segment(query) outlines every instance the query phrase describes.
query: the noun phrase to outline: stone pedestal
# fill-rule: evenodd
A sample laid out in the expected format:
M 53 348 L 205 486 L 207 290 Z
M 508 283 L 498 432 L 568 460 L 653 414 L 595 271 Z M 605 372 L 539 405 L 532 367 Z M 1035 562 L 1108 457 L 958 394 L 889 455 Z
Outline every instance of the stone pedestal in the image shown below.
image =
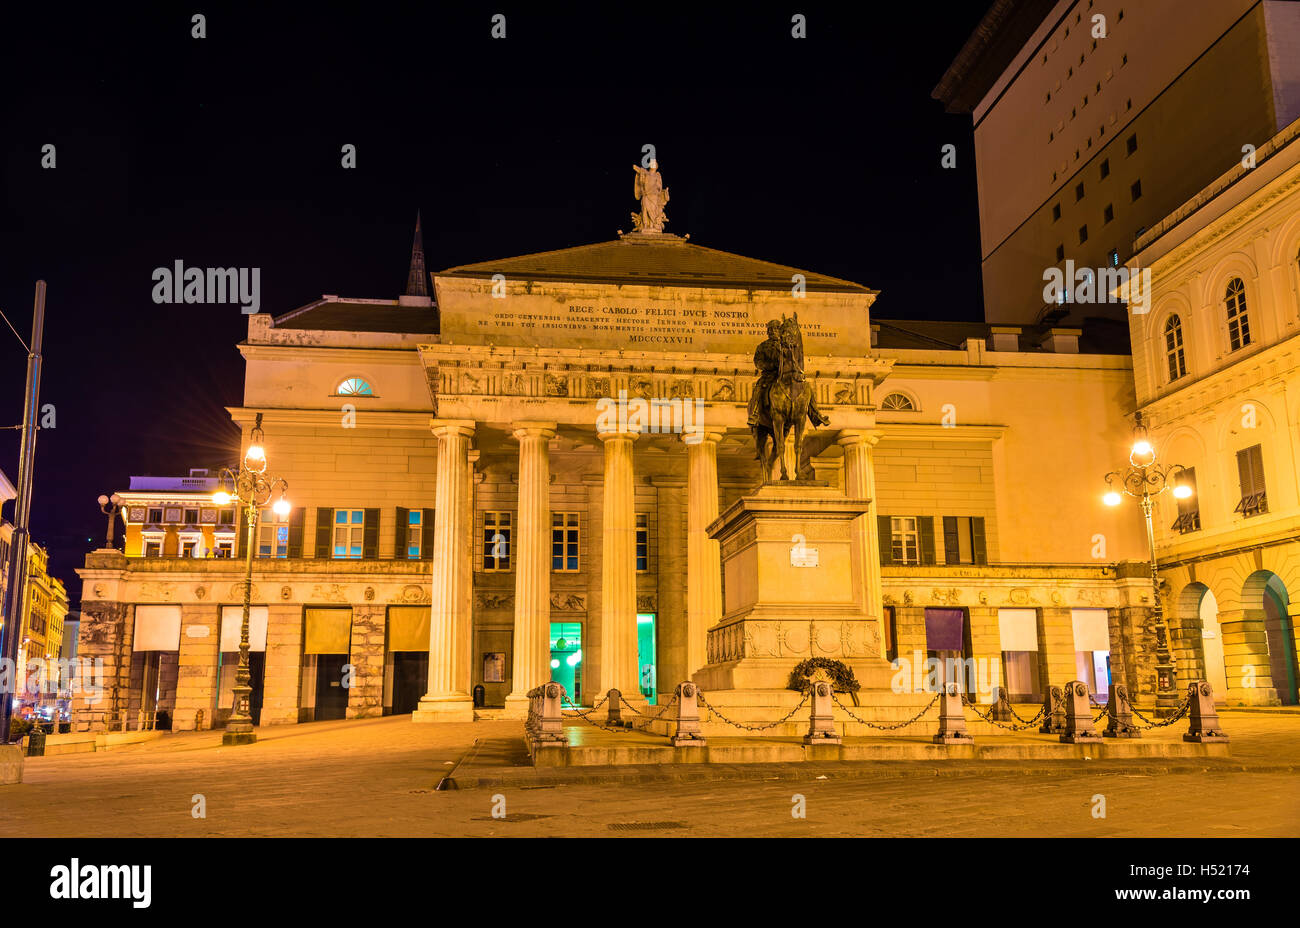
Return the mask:
M 791 670 L 802 661 L 816 656 L 838 660 L 851 667 L 866 686 L 889 667 L 882 659 L 879 623 L 863 602 L 864 585 L 856 521 L 869 511 L 869 500 L 847 497 L 837 490 L 807 481 L 770 484 L 736 502 L 709 526 L 709 535 L 720 543 L 725 583 L 724 615 L 707 634 L 707 665 L 692 676 L 706 694 L 719 690 L 786 689 Z
M 22 749 L 19 745 L 9 744 L 0 746 L 0 785 L 8 785 L 22 783 L 24 760 Z

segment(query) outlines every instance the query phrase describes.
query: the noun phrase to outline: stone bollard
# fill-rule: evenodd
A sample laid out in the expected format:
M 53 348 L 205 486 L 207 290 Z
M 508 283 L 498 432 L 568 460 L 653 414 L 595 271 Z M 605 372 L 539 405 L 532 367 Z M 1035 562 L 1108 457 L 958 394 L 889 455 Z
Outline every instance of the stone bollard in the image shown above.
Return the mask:
M 1093 720 L 1087 685 L 1079 680 L 1066 685 L 1064 702 L 1065 714 L 1065 726 L 1060 738 L 1061 743 L 1095 743 L 1103 740 L 1097 731 Z
M 698 702 L 698 688 L 692 682 L 683 682 L 676 687 L 677 705 L 676 730 L 669 742 L 675 747 L 702 747 L 708 743 L 702 735 Z
M 534 751 L 539 748 L 560 747 L 567 746 L 568 740 L 563 730 L 563 720 L 561 698 L 564 689 L 557 683 L 553 681 L 529 691 L 529 713 L 525 728 L 530 749 Z
M 810 728 L 803 740 L 803 744 L 841 744 L 842 740 L 834 727 L 831 684 L 821 681 L 812 684 Z
M 938 731 L 933 737 L 933 743 L 952 744 L 964 744 L 973 743 L 973 739 L 967 729 L 962 705 L 960 687 L 954 682 L 945 683 L 939 702 L 940 710 Z
M 1141 733 L 1134 723 L 1131 704 L 1128 696 L 1127 687 L 1122 684 L 1116 684 L 1111 687 L 1107 708 L 1108 723 L 1104 733 L 1104 737 L 1115 738 L 1141 738 Z
M 622 701 L 621 692 L 617 689 L 611 688 L 607 694 L 607 701 L 606 706 L 607 710 L 606 723 L 609 727 L 625 727 L 625 723 L 622 718 L 621 712 L 622 706 Z
M 1064 692 L 1060 686 L 1049 686 L 1045 694 L 1043 721 L 1039 729 L 1039 733 L 1058 733 L 1064 731 L 1065 725 Z
M 1183 741 L 1196 743 L 1227 742 L 1230 738 L 1220 729 L 1218 716 L 1214 704 L 1212 687 L 1207 681 L 1199 681 L 1189 685 L 1189 731 L 1183 735 Z
M 993 690 L 994 700 L 989 717 L 996 721 L 1011 722 L 1013 717 L 1008 691 L 1005 687 L 999 686 Z

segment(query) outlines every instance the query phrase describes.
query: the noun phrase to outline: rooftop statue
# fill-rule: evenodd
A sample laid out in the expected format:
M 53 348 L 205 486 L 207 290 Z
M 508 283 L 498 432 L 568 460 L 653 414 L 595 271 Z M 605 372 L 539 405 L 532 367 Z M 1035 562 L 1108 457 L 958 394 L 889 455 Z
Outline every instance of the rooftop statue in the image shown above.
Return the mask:
M 802 443 L 808 421 L 815 427 L 829 425 L 829 419 L 818 410 L 811 385 L 804 377 L 804 356 L 801 332 L 796 313 L 791 317 L 768 321 L 767 338 L 755 351 L 754 362 L 758 375 L 749 403 L 748 423 L 754 437 L 758 461 L 763 463 L 764 483 L 771 480 L 775 464 L 779 459 L 781 480 L 790 480 L 783 452 L 789 431 L 794 430 L 794 458 L 796 474 L 802 457 Z
M 664 213 L 664 208 L 669 200 L 669 189 L 663 185 L 662 176 L 658 173 L 656 160 L 652 158 L 647 169 L 633 164 L 635 174 L 634 195 L 641 203 L 640 213 L 631 213 L 634 229 L 639 232 L 653 232 L 662 233 L 664 224 L 668 221 Z

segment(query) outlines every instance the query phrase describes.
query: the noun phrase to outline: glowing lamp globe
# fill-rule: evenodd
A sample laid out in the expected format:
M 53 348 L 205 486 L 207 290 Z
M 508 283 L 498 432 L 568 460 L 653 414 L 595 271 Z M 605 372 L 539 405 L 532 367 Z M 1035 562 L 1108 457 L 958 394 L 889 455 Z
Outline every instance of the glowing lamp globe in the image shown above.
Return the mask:
M 1193 494 L 1192 488 L 1185 484 L 1178 484 L 1173 489 L 1173 494 L 1176 499 L 1185 499 L 1190 498 Z
M 1118 506 L 1122 501 L 1122 496 L 1116 491 L 1113 490 L 1106 493 L 1103 497 L 1103 502 L 1109 506 Z
M 219 490 L 213 494 L 213 502 L 219 506 L 227 506 L 232 500 L 231 494 L 224 490 Z
M 291 506 L 287 499 L 281 497 L 273 506 L 273 512 L 278 516 L 287 516 L 291 510 Z

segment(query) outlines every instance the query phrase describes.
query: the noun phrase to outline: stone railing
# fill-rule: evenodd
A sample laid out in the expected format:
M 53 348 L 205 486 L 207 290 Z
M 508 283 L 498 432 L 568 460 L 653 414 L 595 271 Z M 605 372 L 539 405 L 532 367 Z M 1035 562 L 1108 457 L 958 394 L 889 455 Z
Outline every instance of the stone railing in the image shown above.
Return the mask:
M 568 741 L 563 729 L 562 699 L 565 689 L 559 684 L 553 681 L 537 687 L 528 692 L 529 705 L 527 718 L 525 724 L 525 740 L 531 754 L 535 754 L 537 750 L 558 747 L 567 747 Z

